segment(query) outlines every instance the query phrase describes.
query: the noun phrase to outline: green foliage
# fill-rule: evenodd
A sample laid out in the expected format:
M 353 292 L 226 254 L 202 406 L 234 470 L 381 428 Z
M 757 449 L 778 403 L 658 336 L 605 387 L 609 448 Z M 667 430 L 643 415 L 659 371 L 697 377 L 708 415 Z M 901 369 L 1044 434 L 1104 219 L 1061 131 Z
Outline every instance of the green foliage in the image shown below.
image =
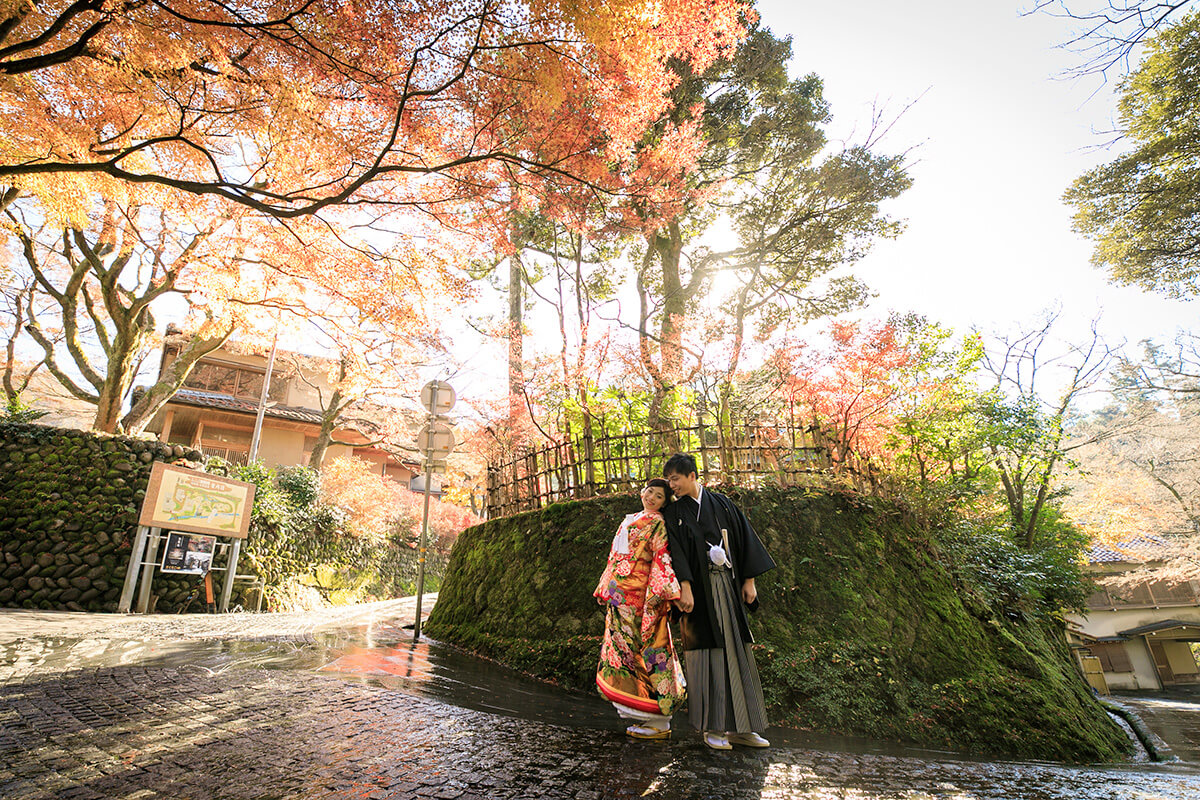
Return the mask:
M 1041 615 L 1054 615 L 1064 609 L 1080 610 L 1092 588 L 1085 574 L 1081 556 L 1083 536 L 1061 520 L 1061 516 L 1055 511 L 1056 523 L 1043 533 L 1043 539 L 1035 550 L 1028 550 L 1015 543 L 1007 531 L 964 521 L 940 533 L 939 539 L 949 554 L 955 574 L 994 611 L 1009 617 L 1024 619 Z
M 326 602 L 340 604 L 375 598 L 402 596 L 416 591 L 417 556 L 404 525 L 371 538 L 350 536 L 345 530 L 346 511 L 335 505 L 320 502 L 320 474 L 306 466 L 272 468 L 258 461 L 245 465 L 231 465 L 219 459 L 209 459 L 207 471 L 255 483 L 256 493 L 249 538 L 245 552 L 254 572 L 264 578 L 268 598 L 283 603 L 290 595 L 292 582 L 309 588 Z M 437 591 L 445 559 L 432 550 L 427 557 L 426 591 Z
M 1097 242 L 1092 263 L 1107 270 L 1112 280 L 1177 297 L 1194 296 L 1200 288 L 1200 248 L 1195 237 L 1200 211 L 1200 103 L 1200 12 L 1193 12 L 1146 40 L 1146 53 L 1139 67 L 1122 80 L 1119 114 L 1129 152 L 1080 176 L 1064 196 L 1076 208 L 1075 229 Z
M 47 415 L 49 412 L 37 409 L 26 403 L 18 396 L 10 396 L 7 400 L 5 406 L 0 412 L 0 422 L 25 423 L 32 423 Z
M 280 490 L 284 492 L 292 506 L 296 508 L 302 508 L 315 504 L 318 500 L 320 492 L 320 475 L 318 471 L 306 465 L 293 466 L 280 468 L 278 472 L 277 483 Z
M 812 490 L 730 492 L 763 537 L 780 567 L 758 579 L 762 608 L 755 617 L 756 653 L 772 718 L 793 726 L 1025 757 L 1083 760 L 1111 759 L 1126 751 L 1129 743 L 1094 700 L 1075 669 L 1051 606 L 1058 577 L 1042 561 L 1028 561 L 999 533 L 994 548 L 953 551 L 895 506 L 861 496 Z M 620 517 L 637 506 L 633 496 L 552 505 L 542 511 L 493 520 L 463 532 L 453 552 L 443 588 L 426 630 L 431 636 L 467 647 L 540 677 L 587 691 L 593 684 L 604 614 L 591 595 Z M 1012 561 L 997 574 L 986 566 L 999 551 Z M 1004 612 L 1009 599 L 1022 612 L 1018 619 Z

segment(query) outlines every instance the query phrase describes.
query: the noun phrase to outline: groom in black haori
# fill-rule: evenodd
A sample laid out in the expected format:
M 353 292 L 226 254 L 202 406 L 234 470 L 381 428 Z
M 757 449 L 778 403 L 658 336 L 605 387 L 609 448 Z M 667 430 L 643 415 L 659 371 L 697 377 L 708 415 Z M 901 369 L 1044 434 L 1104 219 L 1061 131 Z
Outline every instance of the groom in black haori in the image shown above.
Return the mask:
M 690 722 L 703 733 L 704 743 L 712 749 L 729 750 L 734 744 L 766 748 L 770 743 L 760 734 L 768 726 L 760 680 L 750 646 L 753 641 L 746 614 L 759 606 L 754 578 L 776 566 L 744 514 L 726 497 L 700 485 L 694 456 L 678 453 L 668 459 L 662 471 L 677 499 L 662 509 L 673 567 L 682 589 L 677 605 L 684 614 L 681 621 Z

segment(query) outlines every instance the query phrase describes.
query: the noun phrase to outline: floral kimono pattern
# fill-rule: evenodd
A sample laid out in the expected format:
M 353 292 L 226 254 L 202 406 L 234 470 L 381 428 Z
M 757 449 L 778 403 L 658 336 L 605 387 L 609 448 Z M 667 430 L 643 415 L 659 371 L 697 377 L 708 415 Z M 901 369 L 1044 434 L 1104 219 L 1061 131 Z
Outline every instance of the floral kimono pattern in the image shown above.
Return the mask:
M 643 511 L 626 518 L 613 544 L 606 568 L 594 593 L 595 598 L 607 606 L 606 624 L 596 681 L 600 693 L 605 699 L 644 714 L 672 715 L 686 697 L 683 671 L 674 649 L 669 628 L 670 600 L 680 597 L 680 587 L 671 564 L 665 527 L 660 513 Z

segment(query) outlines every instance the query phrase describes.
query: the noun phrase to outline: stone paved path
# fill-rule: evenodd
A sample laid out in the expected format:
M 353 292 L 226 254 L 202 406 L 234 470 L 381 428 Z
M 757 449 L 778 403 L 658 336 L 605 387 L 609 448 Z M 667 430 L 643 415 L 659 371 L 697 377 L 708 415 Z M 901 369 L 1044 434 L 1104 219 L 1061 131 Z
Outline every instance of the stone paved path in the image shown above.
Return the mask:
M 694 737 L 669 743 L 634 743 L 618 733 L 573 729 L 475 712 L 394 691 L 307 673 L 244 670 L 211 676 L 187 670 L 130 667 L 11 677 L 0 689 L 0 797 L 11 799 L 172 797 L 177 798 L 496 798 L 770 798 L 944 798 L 958 800 L 990 798 L 1193 799 L 1200 796 L 1200 777 L 1160 771 L 1110 770 L 1019 764 L 985 764 L 785 749 L 710 754 Z
M 971 800 L 1028 798 L 1032 800 L 1192 800 L 1200 796 L 1200 774 L 1167 767 L 1094 768 L 859 754 L 787 747 L 713 754 L 691 734 L 669 742 L 634 742 L 616 731 L 564 726 L 469 710 L 430 698 L 311 670 L 146 665 L 145 660 L 88 668 L 83 661 L 27 659 L 13 656 L 39 646 L 28 638 L 0 651 L 0 796 L 6 800 L 65 798 L 181 798 L 185 800 L 261 798 L 417 798 L 424 800 L 547 798 L 728 798 L 896 800 Z
M 181 614 L 108 614 L 9 609 L 0 609 L 0 644 L 28 638 L 68 638 L 99 637 L 143 640 L 230 639 L 306 641 L 319 630 L 371 623 L 383 619 L 406 618 L 411 622 L 415 609 L 415 596 L 404 598 L 304 612 L 285 613 Z M 427 616 L 437 598 L 436 592 L 424 595 L 421 616 Z

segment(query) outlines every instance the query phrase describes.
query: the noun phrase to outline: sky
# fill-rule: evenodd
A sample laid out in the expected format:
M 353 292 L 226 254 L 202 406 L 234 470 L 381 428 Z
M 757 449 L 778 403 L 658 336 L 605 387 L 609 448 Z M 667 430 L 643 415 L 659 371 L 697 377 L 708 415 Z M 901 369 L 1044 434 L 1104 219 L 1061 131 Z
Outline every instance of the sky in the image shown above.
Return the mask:
M 1091 243 L 1071 231 L 1071 211 L 1060 198 L 1073 179 L 1090 167 L 1114 157 L 1100 131 L 1113 128 L 1114 85 L 1060 77 L 1079 57 L 1061 48 L 1073 29 L 1069 21 L 1038 14 L 1024 17 L 1018 12 L 1032 4 L 987 0 L 844 0 L 834 3 L 762 0 L 757 4 L 764 24 L 776 34 L 793 36 L 792 77 L 814 72 L 823 78 L 834 116 L 834 136 L 847 137 L 869 125 L 873 103 L 897 113 L 915 100 L 884 139 L 882 151 L 912 149 L 914 186 L 887 208 L 892 215 L 908 220 L 906 232 L 897 240 L 880 243 L 854 271 L 879 293 L 866 313 L 880 317 L 890 310 L 919 312 L 958 329 L 1008 330 L 1036 319 L 1045 309 L 1062 306 L 1058 334 L 1068 340 L 1082 340 L 1096 315 L 1107 341 L 1135 345 L 1144 338 L 1169 339 L 1179 327 L 1192 327 L 1196 306 L 1108 283 L 1103 272 L 1090 265 Z

